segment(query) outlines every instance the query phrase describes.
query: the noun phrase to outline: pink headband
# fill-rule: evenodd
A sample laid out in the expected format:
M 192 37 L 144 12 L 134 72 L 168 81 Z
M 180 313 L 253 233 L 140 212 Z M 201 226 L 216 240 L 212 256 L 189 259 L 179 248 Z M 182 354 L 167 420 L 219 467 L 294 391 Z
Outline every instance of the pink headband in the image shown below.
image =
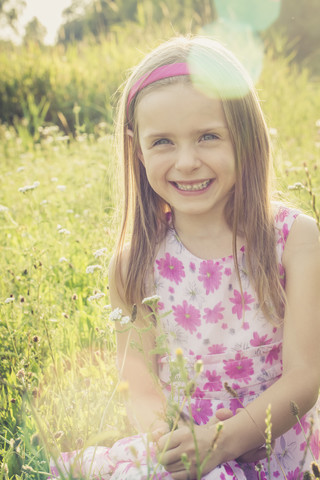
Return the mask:
M 134 84 L 129 93 L 127 103 L 127 119 L 129 119 L 129 108 L 132 100 L 137 93 L 147 86 L 159 80 L 171 77 L 186 75 L 190 74 L 189 68 L 187 63 L 174 63 L 161 66 L 150 72 L 145 74 Z

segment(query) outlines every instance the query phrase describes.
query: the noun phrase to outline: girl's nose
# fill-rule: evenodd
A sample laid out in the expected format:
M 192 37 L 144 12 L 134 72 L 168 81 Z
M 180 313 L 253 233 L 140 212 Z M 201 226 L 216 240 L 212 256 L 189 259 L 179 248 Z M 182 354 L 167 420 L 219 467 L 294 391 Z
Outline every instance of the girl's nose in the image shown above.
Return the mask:
M 195 149 L 189 146 L 190 147 L 179 148 L 177 152 L 176 151 L 176 156 L 175 167 L 178 171 L 191 172 L 195 170 L 200 166 L 201 162 L 199 158 Z

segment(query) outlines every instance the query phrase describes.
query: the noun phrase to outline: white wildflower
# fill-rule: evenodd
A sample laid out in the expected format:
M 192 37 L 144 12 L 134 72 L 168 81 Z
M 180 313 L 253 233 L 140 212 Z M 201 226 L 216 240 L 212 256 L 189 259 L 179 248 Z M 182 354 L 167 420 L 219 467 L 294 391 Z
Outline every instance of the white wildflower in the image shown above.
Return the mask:
M 56 139 L 59 142 L 67 141 L 71 138 L 69 136 L 65 135 L 59 135 L 61 136 L 57 136 Z
M 288 186 L 288 190 L 300 190 L 304 188 L 304 186 L 301 182 L 297 182 L 293 185 Z
M 85 133 L 80 135 L 79 134 L 76 138 L 76 141 L 80 142 L 84 142 L 87 138 L 87 134 Z
M 101 270 L 102 268 L 102 266 L 100 265 L 89 265 L 86 269 L 86 273 L 88 274 L 95 273 L 93 272 L 97 269 Z
M 21 166 L 17 168 L 17 173 L 19 173 L 25 170 L 25 167 L 23 166 Z
M 22 470 L 30 472 L 35 472 L 33 468 L 29 465 L 22 465 Z
M 112 306 L 109 304 L 107 305 L 106 305 L 102 308 L 105 310 L 111 310 Z
M 69 235 L 70 233 L 70 231 L 64 228 L 60 225 L 58 223 L 57 228 L 59 234 L 64 234 Z
M 160 296 L 158 295 L 152 295 L 154 296 L 146 297 L 142 300 L 142 304 L 149 306 L 152 306 L 156 304 L 160 301 Z
M 58 185 L 57 187 L 57 191 L 58 190 L 62 192 L 66 191 L 66 186 L 64 185 Z
M 40 205 L 44 205 L 48 204 L 48 200 L 45 199 L 41 201 L 40 204 Z
M 7 304 L 12 303 L 16 300 L 15 299 L 14 297 L 10 297 L 6 299 L 5 299 L 4 303 Z
M 5 212 L 9 210 L 9 208 L 5 206 L 0 204 L 0 212 Z
M 272 136 L 277 136 L 278 132 L 276 128 L 269 128 L 269 134 Z
M 28 191 L 33 190 L 39 186 L 40 184 L 40 182 L 36 181 L 32 184 L 34 185 L 27 185 L 23 187 L 20 187 L 18 190 L 19 192 L 24 193 Z
M 66 213 L 71 214 L 73 214 L 74 213 L 73 209 L 68 209 L 66 212 Z
M 123 316 L 120 322 L 121 325 L 125 325 L 130 323 L 131 322 L 131 318 L 128 316 Z
M 110 313 L 109 318 L 112 322 L 113 321 L 121 320 L 122 316 L 122 310 L 118 307 L 117 307 Z
M 68 259 L 66 257 L 62 257 L 59 259 L 59 263 L 68 262 Z
M 101 292 L 97 292 L 96 294 L 89 297 L 88 296 L 88 301 L 91 301 L 89 302 L 96 300 L 98 300 L 104 297 L 105 295 L 105 294 Z
M 320 127 L 320 119 L 318 119 L 315 124 L 317 126 L 315 127 Z
M 94 257 L 97 258 L 103 255 L 107 252 L 107 248 L 101 248 L 94 252 Z
M 58 182 L 58 178 L 56 177 L 52 177 L 51 180 L 51 182 Z

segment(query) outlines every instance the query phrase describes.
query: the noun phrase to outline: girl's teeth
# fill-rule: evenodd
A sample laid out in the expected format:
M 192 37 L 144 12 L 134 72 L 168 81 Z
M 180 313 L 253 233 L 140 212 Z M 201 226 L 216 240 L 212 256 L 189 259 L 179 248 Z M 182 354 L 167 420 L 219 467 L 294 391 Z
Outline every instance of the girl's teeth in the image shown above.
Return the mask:
M 200 183 L 188 184 L 181 184 L 177 182 L 175 182 L 175 184 L 178 188 L 179 189 L 185 191 L 192 191 L 201 190 L 205 188 L 209 185 L 210 181 L 211 180 L 208 180 Z

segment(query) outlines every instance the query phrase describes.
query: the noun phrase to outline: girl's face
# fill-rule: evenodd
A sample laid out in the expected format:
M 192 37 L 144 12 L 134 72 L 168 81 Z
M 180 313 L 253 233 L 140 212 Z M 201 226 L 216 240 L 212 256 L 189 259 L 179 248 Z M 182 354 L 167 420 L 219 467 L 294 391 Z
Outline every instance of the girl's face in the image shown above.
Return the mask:
M 145 94 L 138 104 L 136 114 L 141 152 L 140 159 L 145 167 L 148 180 L 153 190 L 169 204 L 174 211 L 175 219 L 190 221 L 196 217 L 198 222 L 202 216 L 204 221 L 224 218 L 224 208 L 235 181 L 235 158 L 221 101 L 207 97 L 188 84 L 179 83 L 160 87 Z

